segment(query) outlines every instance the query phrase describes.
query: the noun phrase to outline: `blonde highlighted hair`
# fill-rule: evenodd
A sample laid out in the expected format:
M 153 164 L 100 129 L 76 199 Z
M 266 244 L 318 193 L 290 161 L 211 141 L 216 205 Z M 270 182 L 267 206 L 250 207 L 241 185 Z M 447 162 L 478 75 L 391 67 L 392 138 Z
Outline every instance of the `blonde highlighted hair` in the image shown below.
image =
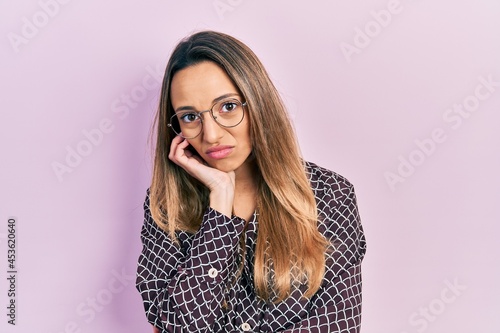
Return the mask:
M 211 61 L 222 67 L 240 91 L 247 107 L 251 128 L 250 132 L 257 169 L 258 193 L 257 205 L 258 215 L 258 228 L 254 267 L 254 278 L 257 294 L 265 300 L 273 297 L 275 301 L 280 301 L 289 296 L 296 282 L 308 285 L 304 297 L 310 297 L 319 289 L 325 270 L 325 252 L 329 244 L 317 229 L 317 214 L 315 198 L 305 171 L 305 166 L 300 154 L 294 131 L 283 103 L 261 62 L 245 44 L 226 34 L 210 31 L 204 31 L 192 35 L 181 41 L 174 50 L 167 65 L 161 91 L 159 107 L 154 123 L 157 132 L 152 182 L 150 190 L 150 204 L 152 216 L 160 228 L 168 232 L 171 238 L 176 241 L 175 231 L 182 230 L 194 233 L 199 229 L 205 209 L 208 205 L 208 189 L 168 159 L 170 144 L 175 135 L 167 125 L 174 112 L 170 98 L 170 87 L 173 76 L 180 70 L 204 61 Z

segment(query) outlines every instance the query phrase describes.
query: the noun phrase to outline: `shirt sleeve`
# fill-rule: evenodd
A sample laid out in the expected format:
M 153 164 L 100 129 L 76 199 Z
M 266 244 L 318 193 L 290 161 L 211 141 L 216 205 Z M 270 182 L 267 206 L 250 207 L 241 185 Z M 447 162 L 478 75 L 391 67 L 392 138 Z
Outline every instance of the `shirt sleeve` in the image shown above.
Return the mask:
M 138 262 L 136 286 L 142 297 L 147 318 L 150 323 L 168 332 L 209 332 L 214 323 L 223 317 L 222 310 L 226 281 L 235 262 L 235 253 L 245 221 L 237 217 L 228 217 L 208 207 L 202 219 L 200 230 L 192 237 L 191 245 L 187 247 L 180 246 L 174 243 L 166 233 L 158 227 L 152 218 L 149 206 L 149 190 L 144 205 L 144 224 L 141 231 L 141 238 L 143 246 Z
M 347 182 L 331 190 L 332 194 L 321 201 L 319 206 L 323 206 L 322 213 L 329 213 L 320 224 L 319 228 L 323 235 L 332 242 L 333 248 L 327 255 L 325 276 L 322 285 L 318 291 L 311 299 L 311 307 L 306 318 L 283 331 L 287 333 L 309 332 L 354 333 L 359 333 L 361 324 L 361 303 L 362 299 L 361 292 L 362 283 L 361 276 L 361 263 L 366 251 L 366 245 L 365 238 L 361 224 L 356 202 L 356 197 L 352 185 Z

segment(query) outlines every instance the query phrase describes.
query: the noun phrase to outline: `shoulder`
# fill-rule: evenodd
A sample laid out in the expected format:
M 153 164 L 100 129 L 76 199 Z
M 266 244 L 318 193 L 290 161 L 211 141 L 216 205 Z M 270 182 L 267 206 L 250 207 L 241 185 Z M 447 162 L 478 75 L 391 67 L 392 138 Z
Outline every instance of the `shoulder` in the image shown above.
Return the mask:
M 328 202 L 332 204 L 340 202 L 344 200 L 354 192 L 354 187 L 348 179 L 335 172 L 317 165 L 313 162 L 305 161 L 305 166 L 306 174 L 310 182 L 313 191 L 317 199 L 321 199 L 328 196 Z
M 318 214 L 318 229 L 323 236 L 332 242 L 334 251 L 329 254 L 327 276 L 336 276 L 342 271 L 359 261 L 363 258 L 366 251 L 366 242 L 357 206 L 357 202 L 354 187 L 346 178 L 330 170 L 321 167 L 311 162 L 306 162 L 306 171 L 310 180 L 312 189 L 316 198 Z
M 150 204 L 151 206 L 150 199 L 150 188 L 147 188 L 146 195 L 143 206 L 144 210 L 144 222 L 142 231 L 142 235 L 157 239 L 165 239 L 167 236 L 166 232 L 161 229 L 154 220 L 152 216 L 151 209 Z
M 346 178 L 332 171 L 319 166 L 310 162 L 306 162 L 306 169 L 316 201 L 317 207 L 319 227 L 320 230 L 326 237 L 329 232 L 336 230 L 351 229 L 357 229 L 359 224 L 359 216 L 357 208 L 357 202 L 354 187 Z

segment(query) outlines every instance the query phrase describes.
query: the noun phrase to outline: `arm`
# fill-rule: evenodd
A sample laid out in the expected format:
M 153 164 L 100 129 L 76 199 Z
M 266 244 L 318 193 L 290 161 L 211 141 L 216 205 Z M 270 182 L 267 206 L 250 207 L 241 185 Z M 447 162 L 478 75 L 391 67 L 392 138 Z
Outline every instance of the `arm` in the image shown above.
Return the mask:
M 145 219 L 141 234 L 143 249 L 139 259 L 137 278 L 137 288 L 142 295 L 147 318 L 150 323 L 169 332 L 201 332 L 210 331 L 210 327 L 223 316 L 222 305 L 224 297 L 225 284 L 229 273 L 233 266 L 234 251 L 237 247 L 239 236 L 243 229 L 244 221 L 236 217 L 230 218 L 210 208 L 206 210 L 200 230 L 192 238 L 191 246 L 186 254 L 170 240 L 168 235 L 157 227 L 151 216 L 149 208 L 149 197 L 147 197 L 144 207 L 145 211 Z
M 320 224 L 319 228 L 323 235 L 332 241 L 334 250 L 327 255 L 325 276 L 322 286 L 311 300 L 312 305 L 307 317 L 301 321 L 283 331 L 287 333 L 309 332 L 356 333 L 360 332 L 361 312 L 361 263 L 366 251 L 366 243 L 357 208 L 353 186 L 346 182 L 330 189 L 330 195 L 323 197 L 323 203 L 318 203 L 318 209 L 327 216 Z
M 150 323 L 169 332 L 208 332 L 216 321 L 221 321 L 223 315 L 222 306 L 224 299 L 224 290 L 228 276 L 234 264 L 234 253 L 238 246 L 239 238 L 244 226 L 244 221 L 237 217 L 231 217 L 234 194 L 234 172 L 223 172 L 207 166 L 199 157 L 195 156 L 186 149 L 189 145 L 187 140 L 177 137 L 172 140 L 169 158 L 191 175 L 203 183 L 210 191 L 210 207 L 205 211 L 200 228 L 194 236 L 188 237 L 186 233 L 180 233 L 184 238 L 184 249 L 173 243 L 167 234 L 158 228 L 151 216 L 148 196 L 145 203 L 145 220 L 141 235 L 143 250 L 139 260 L 137 286 L 143 298 L 147 317 Z

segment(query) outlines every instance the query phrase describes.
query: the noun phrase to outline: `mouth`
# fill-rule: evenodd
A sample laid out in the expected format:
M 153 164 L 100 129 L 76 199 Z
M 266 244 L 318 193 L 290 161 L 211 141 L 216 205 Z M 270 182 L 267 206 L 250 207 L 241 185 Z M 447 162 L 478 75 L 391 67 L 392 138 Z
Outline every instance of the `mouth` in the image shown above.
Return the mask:
M 221 145 L 219 146 L 212 147 L 206 150 L 206 155 L 213 159 L 221 159 L 226 157 L 231 154 L 235 147 L 226 145 Z

